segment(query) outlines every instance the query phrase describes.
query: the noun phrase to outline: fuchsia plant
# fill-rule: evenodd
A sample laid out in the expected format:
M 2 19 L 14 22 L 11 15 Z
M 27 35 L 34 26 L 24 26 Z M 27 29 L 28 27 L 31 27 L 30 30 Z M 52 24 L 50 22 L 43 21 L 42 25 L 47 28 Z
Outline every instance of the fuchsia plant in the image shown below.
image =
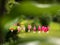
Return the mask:
M 39 24 L 38 29 L 38 33 L 39 33 L 43 31 L 44 32 L 48 32 L 49 31 L 49 27 L 48 26 L 46 27 L 47 26 L 42 26 L 42 28 Z M 25 30 L 25 26 L 22 27 L 18 26 L 17 27 L 18 32 L 22 31 L 21 30 Z M 27 26 L 28 30 L 28 32 L 30 32 L 32 28 L 31 24 L 28 24 L 28 28 Z M 37 29 L 35 25 L 33 27 L 33 32 L 36 32 Z M 12 30 L 13 30 L 13 28 L 9 29 Z M 22 29 L 22 28 L 23 28 L 24 29 Z

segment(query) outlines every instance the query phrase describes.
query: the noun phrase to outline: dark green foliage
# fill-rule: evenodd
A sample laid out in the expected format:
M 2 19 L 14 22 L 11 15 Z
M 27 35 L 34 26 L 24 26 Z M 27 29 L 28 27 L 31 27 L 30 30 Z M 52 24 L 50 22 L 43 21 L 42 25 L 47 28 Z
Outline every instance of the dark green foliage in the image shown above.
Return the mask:
M 51 16 L 46 14 L 42 14 L 44 15 L 40 16 L 40 19 L 39 17 L 41 25 L 44 26 L 48 26 L 51 20 Z
M 11 37 L 13 41 L 17 40 L 18 38 L 17 34 L 17 30 L 12 31 L 14 32 L 9 31 L 6 35 L 5 40 L 7 42 L 11 41 L 10 40 Z
M 16 2 L 20 2 L 24 0 L 15 0 Z
M 55 22 L 59 22 L 60 24 L 60 15 L 54 15 L 53 18 L 54 23 Z
M 25 25 L 25 29 L 26 27 L 25 32 L 28 32 L 28 27 L 29 26 Z
M 34 19 L 34 16 L 26 16 L 27 19 Z
M 57 0 L 58 3 L 60 3 L 60 0 Z

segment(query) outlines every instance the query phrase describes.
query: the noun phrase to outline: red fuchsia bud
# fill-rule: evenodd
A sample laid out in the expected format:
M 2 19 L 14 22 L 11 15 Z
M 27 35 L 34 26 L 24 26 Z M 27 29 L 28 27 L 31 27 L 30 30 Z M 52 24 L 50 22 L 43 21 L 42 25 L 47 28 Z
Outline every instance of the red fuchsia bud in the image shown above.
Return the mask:
M 33 30 L 36 31 L 36 26 L 35 27 L 34 25 Z
M 38 31 L 41 31 L 41 28 L 39 24 L 38 29 Z

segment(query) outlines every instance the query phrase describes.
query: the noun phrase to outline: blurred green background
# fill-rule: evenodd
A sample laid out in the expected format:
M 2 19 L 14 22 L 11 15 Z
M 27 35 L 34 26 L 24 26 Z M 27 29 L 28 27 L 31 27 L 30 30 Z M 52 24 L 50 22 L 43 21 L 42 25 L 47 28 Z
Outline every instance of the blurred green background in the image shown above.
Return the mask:
M 32 27 L 34 23 L 35 24 L 36 24 L 37 27 L 40 23 L 41 26 L 44 24 L 50 27 L 48 35 L 47 33 L 42 33 L 44 32 L 38 33 L 39 32 L 33 33 L 32 30 L 29 34 L 28 32 L 18 33 L 18 35 L 20 39 L 17 40 L 17 42 L 15 42 L 11 40 L 10 42 L 6 42 L 1 45 L 60 45 L 59 41 L 60 43 L 60 0 L 5 0 L 7 1 L 2 0 L 5 2 L 4 6 L 5 10 L 4 8 L 5 12 L 4 12 L 2 17 L 0 17 L 1 22 L 1 26 L 0 26 L 2 29 L 1 28 L 2 32 L 1 35 L 3 38 L 4 41 L 6 35 L 9 30 L 8 29 L 11 25 L 17 22 L 23 23 L 25 26 L 29 23 L 31 23 Z M 2 5 L 1 1 L 0 2 Z

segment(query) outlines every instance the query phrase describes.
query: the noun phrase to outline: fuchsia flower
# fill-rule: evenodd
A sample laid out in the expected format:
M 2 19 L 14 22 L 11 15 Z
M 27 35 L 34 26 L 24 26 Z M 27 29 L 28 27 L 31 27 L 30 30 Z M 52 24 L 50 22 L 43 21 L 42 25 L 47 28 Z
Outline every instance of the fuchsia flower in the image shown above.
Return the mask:
M 19 25 L 17 28 L 18 32 L 20 32 L 21 28 Z
M 42 30 L 41 29 L 40 24 L 38 27 L 38 31 Z
M 42 31 L 46 32 L 50 29 L 48 27 L 42 26 Z
M 44 31 L 45 30 L 45 26 L 42 26 L 41 30 Z
M 34 25 L 33 30 L 36 31 L 36 26 L 35 27 Z
M 31 29 L 31 25 L 29 23 L 28 28 L 29 31 Z
M 45 27 L 44 32 L 47 32 L 47 27 Z

